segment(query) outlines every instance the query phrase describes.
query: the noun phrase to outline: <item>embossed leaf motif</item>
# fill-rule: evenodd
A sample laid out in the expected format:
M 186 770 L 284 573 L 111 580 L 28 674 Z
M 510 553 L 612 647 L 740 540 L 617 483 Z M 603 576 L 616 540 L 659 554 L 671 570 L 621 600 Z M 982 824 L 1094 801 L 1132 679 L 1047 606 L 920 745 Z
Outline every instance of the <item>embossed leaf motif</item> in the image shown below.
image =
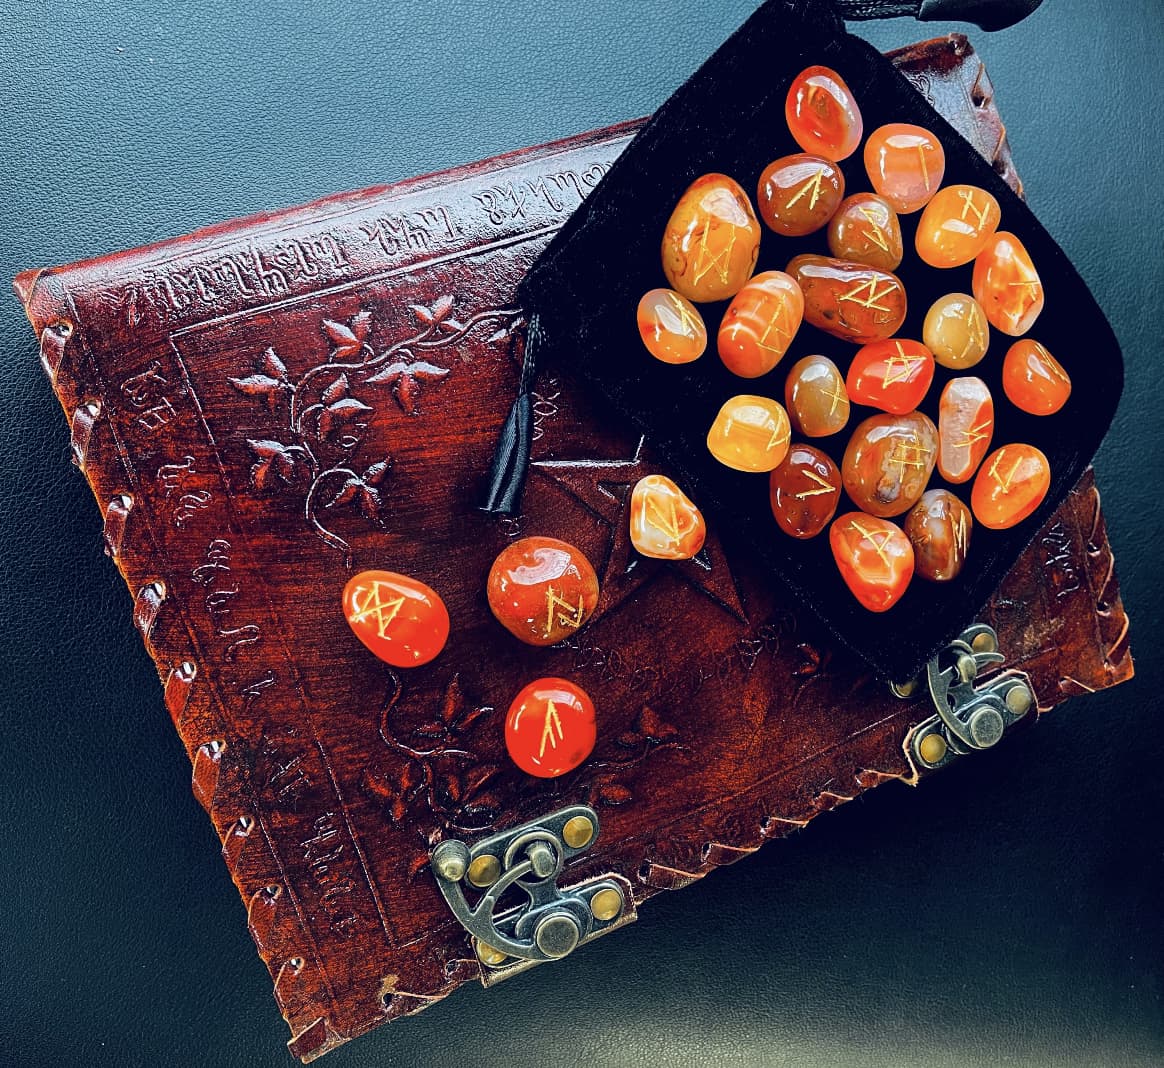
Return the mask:
M 404 412 L 411 415 L 416 413 L 416 405 L 421 383 L 438 381 L 448 375 L 448 369 L 420 360 L 403 360 L 390 363 L 366 381 L 371 385 L 386 384 L 391 386 L 397 403 Z
M 371 407 L 356 398 L 349 396 L 349 383 L 346 375 L 341 375 L 323 390 L 321 397 L 322 403 L 318 412 L 318 437 L 321 442 L 328 439 L 336 429 L 355 422 L 361 417 L 374 411 Z M 353 437 L 353 441 L 344 447 L 350 447 L 358 441 Z
M 284 395 L 290 393 L 293 387 L 288 378 L 286 367 L 272 348 L 268 348 L 259 362 L 254 374 L 240 378 L 230 378 L 229 382 L 234 388 L 247 395 L 264 397 L 267 401 L 269 406 L 273 411 L 276 402 Z
M 349 326 L 327 319 L 323 320 L 322 327 L 332 346 L 331 359 L 333 361 L 349 359 L 360 354 L 369 333 L 371 322 L 371 313 L 363 310 L 352 320 Z
M 300 450 L 277 441 L 261 439 L 247 439 L 247 443 L 256 460 L 251 469 L 251 479 L 254 486 L 260 490 L 266 489 L 278 484 L 290 485 L 294 483 L 302 470 Z
M 337 492 L 323 507 L 330 509 L 354 502 L 358 502 L 361 513 L 369 520 L 379 524 L 383 522 L 382 511 L 384 503 L 380 491 L 380 487 L 391 467 L 390 460 L 385 460 L 371 466 L 361 475 L 350 474 Z

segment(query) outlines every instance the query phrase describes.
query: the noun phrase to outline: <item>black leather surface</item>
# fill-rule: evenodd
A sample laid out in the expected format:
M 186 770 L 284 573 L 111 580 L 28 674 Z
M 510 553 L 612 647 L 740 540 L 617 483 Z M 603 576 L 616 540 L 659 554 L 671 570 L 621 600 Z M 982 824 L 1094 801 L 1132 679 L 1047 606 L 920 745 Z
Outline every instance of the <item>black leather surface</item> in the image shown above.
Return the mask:
M 916 791 L 889 785 L 693 888 L 652 901 L 638 924 L 570 958 L 486 992 L 474 987 L 329 1056 L 330 1067 L 460 1065 L 1152 1065 L 1164 1062 L 1164 892 L 1160 621 L 1161 318 L 1164 313 L 1164 259 L 1160 247 L 1163 6 L 1156 0 L 1050 0 L 1026 23 L 997 37 L 974 36 L 992 74 L 1032 205 L 1087 279 L 1115 325 L 1126 355 L 1129 388 L 1097 466 L 1133 631 L 1139 678 L 1117 691 L 1070 703 L 994 751 L 960 762 Z M 751 9 L 751 2 L 552 5 L 542 2 L 216 5 L 0 0 L 0 273 L 134 245 L 240 214 L 438 168 L 651 111 Z M 0 1061 L 12 1065 L 286 1065 L 285 1032 L 207 818 L 189 792 L 189 768 L 130 617 L 122 580 L 101 553 L 98 515 L 83 480 L 69 468 L 66 432 L 14 296 L 0 291 L 0 514 L 3 518 L 2 666 L 5 845 L 0 869 L 6 924 L 0 947 Z M 904 21 L 860 28 L 881 48 L 952 27 Z

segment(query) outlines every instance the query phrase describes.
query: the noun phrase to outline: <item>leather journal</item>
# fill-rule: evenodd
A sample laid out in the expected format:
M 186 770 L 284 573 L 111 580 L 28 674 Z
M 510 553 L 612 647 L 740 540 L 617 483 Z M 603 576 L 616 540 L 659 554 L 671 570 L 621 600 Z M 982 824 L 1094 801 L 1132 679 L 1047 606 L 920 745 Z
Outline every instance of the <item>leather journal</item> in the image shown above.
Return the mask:
M 490 953 L 473 935 L 487 878 L 461 884 L 466 861 L 507 864 L 539 820 L 559 845 L 556 908 L 589 903 L 588 938 L 617 929 L 659 890 L 680 888 L 873 786 L 899 779 L 909 784 L 1071 698 L 1130 678 L 1127 628 L 1094 481 L 1087 472 L 1006 577 L 956 659 L 957 678 L 935 663 L 928 678 L 889 685 L 829 639 L 811 615 L 773 590 L 747 552 L 726 552 L 713 526 L 701 555 L 676 564 L 637 557 L 628 543 L 629 488 L 643 475 L 666 470 L 651 446 L 561 368 L 536 383 L 532 462 L 521 515 L 490 518 L 476 509 L 494 441 L 517 384 L 522 313 L 512 297 L 523 272 L 635 134 L 633 122 L 437 174 L 224 225 L 137 251 L 18 276 L 15 285 L 39 339 L 42 362 L 69 422 L 74 460 L 89 481 L 104 519 L 104 539 L 132 594 L 134 619 L 157 666 L 167 708 L 193 762 L 193 792 L 210 814 L 298 1057 L 308 1061 L 388 1020 L 419 1011 L 472 978 L 494 983 L 529 967 L 529 959 Z M 589 625 L 561 645 L 539 650 L 508 640 L 486 605 L 483 581 L 496 554 L 515 537 L 536 532 L 576 543 L 597 566 L 601 598 Z M 401 570 L 441 590 L 454 624 L 447 650 L 433 663 L 401 673 L 367 655 L 339 612 L 339 594 L 354 570 Z M 562 675 L 583 684 L 601 710 L 594 756 L 559 780 L 533 780 L 506 760 L 500 719 L 517 689 L 536 675 Z M 1019 187 L 985 69 L 964 37 L 954 35 L 894 53 L 894 63 L 1015 189 Z M 955 722 L 935 709 L 934 688 L 946 686 L 979 715 Z M 499 927 L 520 940 L 525 902 L 499 893 Z M 973 703 L 994 686 L 990 715 Z

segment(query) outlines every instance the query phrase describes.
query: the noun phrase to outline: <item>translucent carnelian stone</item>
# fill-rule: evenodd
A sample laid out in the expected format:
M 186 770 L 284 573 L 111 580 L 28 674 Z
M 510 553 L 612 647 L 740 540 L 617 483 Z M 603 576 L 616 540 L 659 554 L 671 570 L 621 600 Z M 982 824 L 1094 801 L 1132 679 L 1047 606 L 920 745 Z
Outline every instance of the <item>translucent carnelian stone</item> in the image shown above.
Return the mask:
M 874 190 L 888 201 L 897 212 L 904 214 L 919 210 L 934 196 L 941 184 L 945 168 L 944 149 L 935 135 L 920 126 L 896 123 L 881 126 L 869 136 L 864 149 L 864 163 Z
M 799 284 L 805 299 L 805 320 L 814 326 L 844 340 L 862 344 L 891 336 L 901 327 L 906 315 L 907 301 L 905 288 L 896 275 L 863 264 L 812 254 L 796 256 L 788 265 L 787 271 Z
M 595 709 L 591 698 L 581 687 L 566 679 L 550 677 L 535 680 L 522 689 L 510 704 L 505 723 L 505 741 L 508 755 L 523 772 L 542 778 L 558 777 L 578 767 L 593 751 L 597 734 Z
M 723 300 L 733 296 L 751 276 L 758 256 L 761 232 L 759 223 L 744 190 L 729 176 L 713 173 L 696 179 L 680 198 L 664 230 L 661 253 L 663 270 L 671 287 L 690 300 L 702 302 Z
M 897 603 L 908 587 L 915 568 L 913 547 L 901 529 L 887 520 L 860 512 L 849 512 L 837 518 L 830 529 L 830 547 L 843 580 L 863 607 L 874 612 L 884 612 Z
M 981 378 L 967 376 L 951 379 L 942 392 L 939 403 L 939 441 L 938 464 L 939 473 L 947 481 L 955 484 L 964 483 L 973 477 L 990 446 L 995 424 L 993 399 L 985 382 Z
M 799 360 L 790 371 L 785 384 L 785 402 L 791 423 L 797 432 L 808 437 L 820 437 L 838 433 L 847 423 L 850 411 L 850 403 L 843 377 L 833 362 L 824 356 L 810 355 Z
M 792 136 L 804 150 L 834 161 L 845 159 L 857 149 L 863 133 L 863 120 L 855 98 L 838 72 L 823 66 L 810 66 L 795 77 L 786 98 L 785 117 Z
M 791 276 L 779 271 L 770 271 L 756 275 L 740 289 L 724 314 L 717 337 L 717 350 L 724 365 L 735 374 L 747 378 L 759 377 L 773 369 L 785 353 L 801 324 L 804 304 L 799 286 Z
M 971 494 L 971 505 L 976 519 L 984 526 L 991 529 L 1007 529 L 1029 517 L 1038 507 L 1046 495 L 1050 484 L 1050 468 L 1045 455 L 1035 447 L 1024 444 L 1011 444 L 999 448 L 984 461 L 975 480 Z
M 691 362 L 703 355 L 707 342 L 707 330 L 700 313 L 684 296 L 670 289 L 658 288 L 647 292 L 640 300 L 637 311 L 637 322 L 641 338 L 650 354 L 665 363 L 682 364 Z
M 971 262 L 998 228 L 1001 213 L 997 200 L 983 189 L 970 185 L 952 185 L 938 191 L 926 206 L 920 218 L 915 237 L 915 244 L 919 257 L 928 265 L 939 268 L 950 268 Z
M 862 510 L 881 517 L 896 516 L 909 510 L 922 495 L 932 474 L 937 458 L 938 432 L 932 421 L 922 413 L 912 412 L 904 415 L 880 414 L 864 420 L 853 432 L 842 461 L 842 479 L 847 493 Z
M 934 489 L 926 492 L 908 514 L 903 524 L 905 534 L 909 539 L 914 551 L 916 573 L 923 578 L 937 582 L 950 581 L 960 573 L 966 560 L 973 523 L 969 508 L 956 496 L 946 489 Z
M 1059 412 L 1071 394 L 1071 381 L 1065 370 L 1043 345 L 1031 339 L 1022 339 L 1013 344 L 1008 351 L 1003 363 L 1002 378 L 1004 391 L 1009 399 L 1020 409 L 1034 415 L 1048 415 Z
M 829 223 L 828 240 L 830 250 L 835 257 L 872 266 L 882 270 L 894 271 L 903 259 L 903 242 L 898 215 L 884 198 L 870 193 L 857 193 L 843 200 Z
M 526 537 L 513 542 L 496 557 L 488 576 L 486 590 L 489 607 L 500 623 L 521 641 L 534 646 L 552 645 L 574 634 L 592 614 L 598 602 L 599 586 L 593 567 L 582 552 L 567 542 L 547 537 Z
M 1003 333 L 1014 336 L 1026 333 L 1034 324 L 1044 305 L 1044 291 L 1040 278 L 1026 249 L 1014 234 L 1002 230 L 991 237 L 975 259 L 972 285 L 974 297 L 982 306 L 990 324 Z
M 936 299 L 927 313 L 923 328 L 923 339 L 938 364 L 953 369 L 968 369 L 982 360 L 989 346 L 989 326 L 983 309 L 973 297 L 963 293 L 951 293 Z
M 790 437 L 790 426 L 786 412 L 779 403 L 766 397 L 751 395 L 738 395 L 729 399 L 721 408 L 709 432 L 707 442 L 709 451 L 721 463 L 736 470 L 748 472 L 767 472 L 779 465 L 787 453 Z
M 672 480 L 662 475 L 649 475 L 637 482 L 632 492 L 630 507 L 630 537 L 635 550 L 645 556 L 658 559 L 681 560 L 693 558 L 702 549 L 706 535 L 706 524 L 700 511 Z
M 787 534 L 800 539 L 812 538 L 821 532 L 835 514 L 842 488 L 840 473 L 834 461 L 822 451 L 810 445 L 796 443 L 791 446 L 784 461 L 771 472 L 769 485 L 770 507 L 778 524 Z
M 450 630 L 450 616 L 440 596 L 424 583 L 403 574 L 370 569 L 353 576 L 346 585 L 342 597 L 344 615 L 354 634 L 366 648 L 384 662 L 400 668 L 420 666 L 434 659 L 445 646 Z
M 765 224 L 776 233 L 785 236 L 804 236 L 824 227 L 837 209 L 844 195 L 844 177 L 838 166 L 826 159 L 804 154 L 798 154 L 777 159 L 768 165 L 760 176 L 757 193 L 758 211 Z
M 888 339 L 868 344 L 859 349 L 850 366 L 846 382 L 847 391 L 851 401 L 902 416 L 917 408 L 927 393 L 934 375 L 934 359 L 929 350 L 919 342 L 906 339 Z

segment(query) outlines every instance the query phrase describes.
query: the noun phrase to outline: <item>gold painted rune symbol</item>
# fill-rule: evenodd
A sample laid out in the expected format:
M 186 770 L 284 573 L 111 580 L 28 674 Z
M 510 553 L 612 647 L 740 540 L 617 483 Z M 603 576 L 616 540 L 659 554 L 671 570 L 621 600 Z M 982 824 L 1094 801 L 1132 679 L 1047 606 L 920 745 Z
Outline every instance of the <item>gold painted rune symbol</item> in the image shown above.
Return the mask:
M 802 471 L 808 480 L 815 482 L 818 488 L 811 489 L 803 491 L 794 495 L 794 499 L 801 500 L 810 497 L 820 495 L 827 493 L 835 492 L 836 488 L 814 470 L 807 468 Z
M 1042 359 L 1047 372 L 1053 377 L 1058 379 L 1065 384 L 1070 385 L 1070 380 L 1063 368 L 1041 343 L 1034 341 L 1032 343 Z
M 584 614 L 584 599 L 580 592 L 576 606 L 565 600 L 550 585 L 546 593 L 547 615 L 545 625 L 544 637 L 550 637 L 555 624 L 555 610 L 557 610 L 557 625 L 577 629 L 582 625 Z
M 895 289 L 892 281 L 886 281 L 884 290 L 879 290 L 879 278 L 870 278 L 838 297 L 838 302 L 845 301 L 854 302 L 867 309 L 872 309 L 888 313 L 892 310 L 878 302 Z
M 843 393 L 839 382 L 835 384 L 831 390 L 827 389 L 822 390 L 826 396 L 830 397 L 832 402 L 828 414 L 830 418 L 836 413 L 838 406 L 842 400 L 846 402 L 846 411 L 848 407 L 848 400 L 847 395 Z
M 668 497 L 669 512 L 665 515 L 655 495 L 647 495 L 644 510 L 644 518 L 652 526 L 664 533 L 670 540 L 677 541 L 680 536 L 675 502 L 673 498 Z
M 954 541 L 956 554 L 965 559 L 968 540 L 966 522 L 966 513 L 960 509 L 954 529 Z
M 908 382 L 917 366 L 925 363 L 925 357 L 921 355 L 913 356 L 906 356 L 900 341 L 896 341 L 897 355 L 889 357 L 886 362 L 882 385 L 884 389 L 897 382 Z
M 825 172 L 822 167 L 816 171 L 812 177 L 807 180 L 793 198 L 786 204 L 786 209 L 790 209 L 811 191 L 811 198 L 809 204 L 809 211 L 814 210 L 821 193 L 821 183 Z
M 928 167 L 926 157 L 926 153 L 929 149 L 929 145 L 920 144 L 916 145 L 919 156 L 923 177 L 924 186 L 928 191 L 929 181 Z
M 553 700 L 547 700 L 543 729 L 540 742 L 539 759 L 544 758 L 548 743 L 551 749 L 556 749 L 559 741 L 564 740 L 564 733 L 560 718 Z
M 861 231 L 864 236 L 883 251 L 888 253 L 889 249 L 883 232 L 874 213 L 870 208 L 862 206 L 858 210 L 866 219 L 872 227 L 872 232 L 865 230 Z
M 387 628 L 395 618 L 405 602 L 406 598 L 402 596 L 383 601 L 380 594 L 382 583 L 374 581 L 370 589 L 361 585 L 356 587 L 353 596 L 354 613 L 348 618 L 352 624 L 364 622 L 371 618 L 375 617 L 378 637 L 383 638 L 387 637 Z M 365 595 L 361 603 L 361 594 Z
M 673 291 L 667 291 L 667 298 L 679 318 L 680 332 L 688 338 L 696 337 L 698 328 L 697 323 L 687 305 Z
M 898 440 L 887 461 L 888 465 L 899 465 L 899 478 L 904 479 L 907 467 L 923 469 L 927 466 L 931 450 L 922 445 L 916 433 L 911 433 L 909 439 Z
M 1009 473 L 1005 477 L 1000 475 L 998 469 L 1005 455 L 1005 449 L 1001 449 L 996 456 L 989 471 L 989 475 L 994 479 L 1004 494 L 1008 494 L 1011 489 L 1012 482 L 1022 464 L 1023 457 L 1017 458 Z
M 780 424 L 774 423 L 770 438 L 765 447 L 765 451 L 770 451 L 779 446 L 786 444 L 789 440 L 788 435 Z
M 717 268 L 722 285 L 727 283 L 729 271 L 731 254 L 738 236 L 736 228 L 732 225 L 730 239 L 726 245 L 718 254 L 711 256 L 707 246 L 708 235 L 711 227 L 709 223 L 703 230 L 694 267 L 694 282 L 699 283 L 713 268 Z
M 866 529 L 855 520 L 850 520 L 850 526 L 860 534 L 862 539 L 869 542 L 886 567 L 890 567 L 890 562 L 884 549 L 892 536 L 892 532 L 886 531 L 874 533 Z
M 959 191 L 959 196 L 963 201 L 963 206 L 960 217 L 962 221 L 967 220 L 967 211 L 973 211 L 977 217 L 977 229 L 985 226 L 987 217 L 989 213 L 989 204 L 980 207 L 974 202 L 974 190 L 964 188 Z
M 791 339 L 791 335 L 787 328 L 787 304 L 782 298 L 778 305 L 778 310 L 771 318 L 758 342 L 759 347 L 782 355 Z M 779 348 L 767 344 L 768 337 L 774 330 L 784 342 L 783 347 Z
M 964 448 L 969 451 L 975 445 L 981 441 L 989 438 L 993 427 L 993 419 L 987 419 L 976 426 L 965 430 L 965 439 L 954 443 L 953 448 Z

